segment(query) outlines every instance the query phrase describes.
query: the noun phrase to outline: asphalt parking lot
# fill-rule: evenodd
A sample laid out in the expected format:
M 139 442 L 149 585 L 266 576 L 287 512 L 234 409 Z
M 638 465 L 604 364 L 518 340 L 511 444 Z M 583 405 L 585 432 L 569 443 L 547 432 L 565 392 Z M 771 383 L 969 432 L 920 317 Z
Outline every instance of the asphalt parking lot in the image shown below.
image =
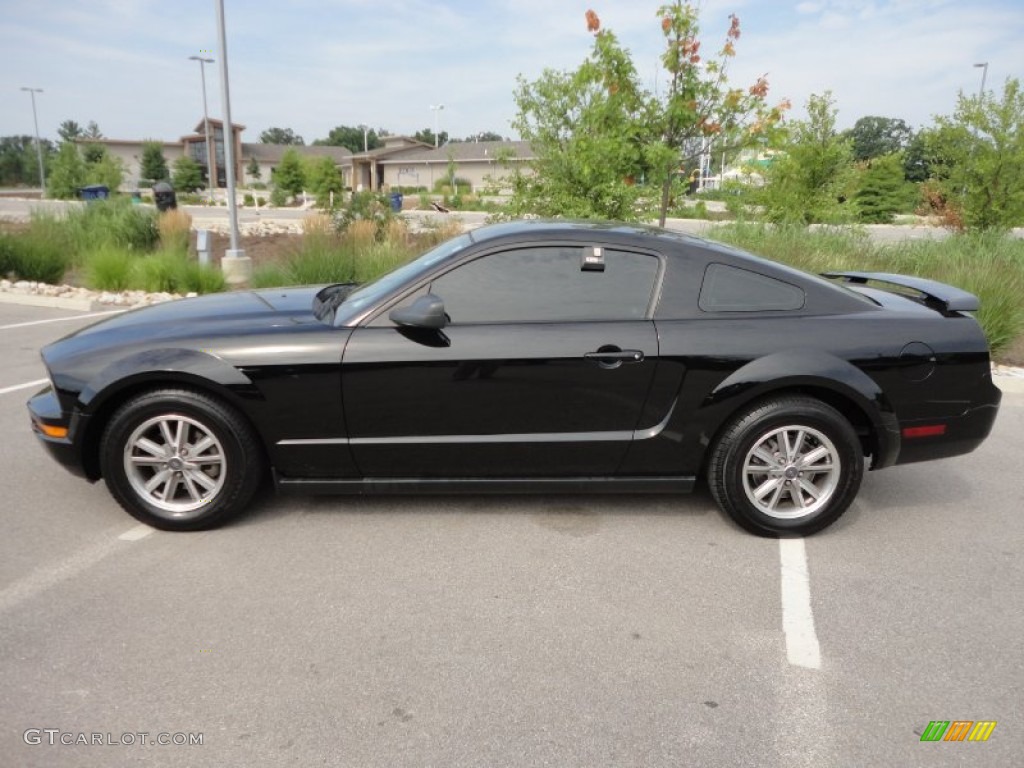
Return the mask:
M 1024 688 L 1021 452 L 1024 447 L 1024 391 L 1007 392 L 992 438 L 974 455 L 867 474 L 859 499 L 839 523 L 809 540 L 773 541 L 748 536 L 719 513 L 705 490 L 688 497 L 473 497 L 346 499 L 262 497 L 249 515 L 218 531 L 174 535 L 139 526 L 112 501 L 102 484 L 91 486 L 60 469 L 35 442 L 23 403 L 45 379 L 39 347 L 96 319 L 73 311 L 0 304 L 0 463 L 3 481 L 0 568 L 0 766 L 277 766 L 1019 766 L 1024 743 L 1021 692 Z M 988 742 L 922 742 L 921 732 L 933 721 L 997 721 Z M 202 744 L 151 744 L 163 733 L 171 742 L 201 735 Z

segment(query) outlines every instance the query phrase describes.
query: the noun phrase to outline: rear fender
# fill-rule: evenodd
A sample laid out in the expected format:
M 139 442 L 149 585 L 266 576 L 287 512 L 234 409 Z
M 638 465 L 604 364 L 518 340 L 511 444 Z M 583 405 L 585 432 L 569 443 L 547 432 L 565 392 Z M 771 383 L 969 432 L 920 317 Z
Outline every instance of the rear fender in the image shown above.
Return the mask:
M 835 403 L 842 412 L 847 404 L 856 408 L 869 422 L 874 442 L 872 469 L 891 465 L 898 455 L 900 438 L 897 419 L 889 400 L 876 382 L 865 373 L 850 363 L 829 353 L 816 350 L 786 350 L 753 360 L 726 377 L 704 400 L 700 408 L 713 424 L 715 432 L 739 409 L 753 401 L 783 390 L 824 390 L 835 395 Z M 844 413 L 852 422 L 858 414 Z

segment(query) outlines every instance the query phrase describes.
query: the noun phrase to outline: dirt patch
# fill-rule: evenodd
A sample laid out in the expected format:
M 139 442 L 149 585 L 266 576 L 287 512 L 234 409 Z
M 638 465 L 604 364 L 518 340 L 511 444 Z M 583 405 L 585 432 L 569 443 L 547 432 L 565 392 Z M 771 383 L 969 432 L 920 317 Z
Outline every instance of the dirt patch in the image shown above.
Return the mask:
M 996 361 L 1005 365 L 1020 367 L 1024 367 L 1024 335 L 1016 337 L 1016 340 L 1009 345 L 996 357 Z
M 303 235 L 290 233 L 276 233 L 265 235 L 241 235 L 238 242 L 247 257 L 251 258 L 254 268 L 283 261 L 290 255 L 296 252 L 301 246 Z M 213 262 L 219 264 L 225 253 L 230 247 L 230 238 L 227 234 L 211 233 L 211 256 Z M 192 248 L 195 249 L 195 232 L 192 236 Z

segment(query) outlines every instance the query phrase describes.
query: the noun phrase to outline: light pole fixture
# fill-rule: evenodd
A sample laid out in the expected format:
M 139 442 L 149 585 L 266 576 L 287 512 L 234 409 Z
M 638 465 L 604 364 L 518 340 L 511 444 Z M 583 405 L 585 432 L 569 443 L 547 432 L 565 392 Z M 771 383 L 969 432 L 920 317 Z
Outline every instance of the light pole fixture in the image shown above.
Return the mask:
M 199 62 L 201 73 L 203 104 L 204 127 L 207 157 L 208 185 L 210 189 L 210 195 L 212 200 L 213 191 L 218 185 L 217 167 L 216 156 L 212 149 L 211 135 L 208 116 L 207 101 L 205 82 L 205 63 L 213 63 L 215 59 L 196 56 L 191 56 L 188 58 Z
M 41 192 L 41 197 L 45 197 L 46 192 L 45 187 L 45 175 L 41 144 L 39 133 L 35 97 L 35 93 L 42 93 L 44 89 L 25 87 L 21 87 L 21 91 L 26 91 L 30 93 L 32 104 L 37 154 Z
M 987 78 L 988 62 L 983 62 L 981 63 L 974 63 L 974 68 L 983 68 L 983 71 L 979 93 L 979 107 L 984 95 L 986 79 Z
M 215 0 L 220 48 L 220 73 L 224 118 L 222 131 L 226 170 L 231 249 L 227 250 L 222 261 L 222 268 L 227 282 L 232 284 L 245 283 L 252 279 L 252 265 L 251 258 L 247 257 L 239 244 L 239 231 L 235 181 L 234 144 L 235 136 L 231 117 L 224 7 L 223 0 Z
M 439 104 L 437 105 L 430 105 L 430 109 L 434 111 L 435 121 L 434 119 L 435 127 L 434 135 L 435 139 L 435 149 L 439 146 L 439 112 L 444 109 L 444 104 Z

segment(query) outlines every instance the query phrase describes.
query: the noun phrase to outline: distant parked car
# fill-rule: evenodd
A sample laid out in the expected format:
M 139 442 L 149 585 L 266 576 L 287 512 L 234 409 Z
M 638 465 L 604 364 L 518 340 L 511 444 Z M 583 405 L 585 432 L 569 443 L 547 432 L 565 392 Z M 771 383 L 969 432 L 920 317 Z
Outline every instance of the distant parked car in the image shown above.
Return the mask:
M 159 528 L 184 531 L 217 525 L 246 506 L 269 469 L 279 490 L 303 493 L 617 492 L 688 491 L 704 476 L 716 501 L 738 524 L 760 535 L 809 534 L 837 520 L 858 493 L 866 458 L 872 469 L 968 453 L 986 439 L 1001 398 L 990 377 L 988 347 L 976 319 L 977 298 L 950 286 L 905 276 L 845 273 L 826 280 L 718 244 L 651 228 L 608 224 L 532 221 L 490 226 L 456 237 L 373 283 L 236 292 L 161 304 L 110 318 L 48 346 L 41 352 L 53 384 L 28 402 L 33 425 L 43 443 L 63 465 L 93 481 L 103 477 L 114 497 L 135 517 Z

